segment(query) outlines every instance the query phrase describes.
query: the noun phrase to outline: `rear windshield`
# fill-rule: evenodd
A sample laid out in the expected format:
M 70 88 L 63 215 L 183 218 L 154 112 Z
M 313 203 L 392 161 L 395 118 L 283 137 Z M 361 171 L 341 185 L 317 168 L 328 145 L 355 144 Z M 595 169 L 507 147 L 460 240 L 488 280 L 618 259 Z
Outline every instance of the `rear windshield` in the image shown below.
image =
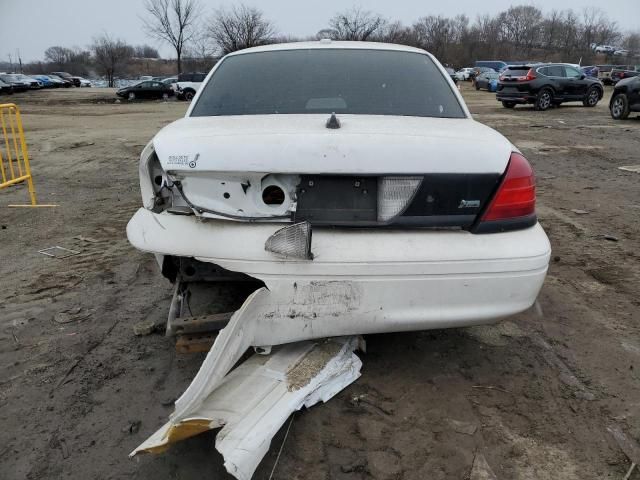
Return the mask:
M 236 55 L 225 59 L 205 86 L 192 111 L 191 116 L 328 113 L 464 118 L 465 114 L 448 81 L 429 56 L 417 53 L 393 51 L 353 49 L 308 49 L 265 52 Z
M 519 66 L 517 67 L 508 67 L 503 73 L 503 75 L 508 76 L 522 76 L 526 75 L 530 68 L 529 66 Z

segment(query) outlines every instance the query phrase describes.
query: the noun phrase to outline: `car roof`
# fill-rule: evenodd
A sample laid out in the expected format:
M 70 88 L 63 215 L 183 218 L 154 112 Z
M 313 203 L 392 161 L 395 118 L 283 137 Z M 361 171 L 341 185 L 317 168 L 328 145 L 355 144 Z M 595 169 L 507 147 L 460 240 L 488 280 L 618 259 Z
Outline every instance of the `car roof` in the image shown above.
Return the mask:
M 425 54 L 426 51 L 418 48 L 395 44 L 386 43 L 351 41 L 335 41 L 327 39 L 322 39 L 324 40 L 274 44 L 263 46 L 248 48 L 228 54 L 228 56 L 233 56 L 254 53 L 276 51 L 295 50 L 318 49 L 352 49 L 398 51 L 411 52 Z

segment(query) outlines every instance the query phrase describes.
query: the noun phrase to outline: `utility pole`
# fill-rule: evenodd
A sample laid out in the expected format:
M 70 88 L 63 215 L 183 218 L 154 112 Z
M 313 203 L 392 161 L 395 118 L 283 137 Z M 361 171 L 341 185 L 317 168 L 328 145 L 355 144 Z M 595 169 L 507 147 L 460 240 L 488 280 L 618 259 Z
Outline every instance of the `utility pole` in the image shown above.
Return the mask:
M 16 49 L 16 56 L 17 56 L 20 68 L 20 72 L 21 74 L 24 73 L 23 70 L 22 62 L 20 54 L 19 49 Z

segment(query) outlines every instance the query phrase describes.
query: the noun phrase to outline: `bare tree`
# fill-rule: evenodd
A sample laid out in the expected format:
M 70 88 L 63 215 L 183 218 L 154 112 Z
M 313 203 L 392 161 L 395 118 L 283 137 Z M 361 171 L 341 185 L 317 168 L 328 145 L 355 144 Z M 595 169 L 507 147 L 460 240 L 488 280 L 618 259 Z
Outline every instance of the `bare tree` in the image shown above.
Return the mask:
M 138 45 L 134 47 L 134 56 L 138 58 L 148 59 L 152 58 L 156 59 L 160 57 L 157 49 L 151 46 L 145 44 L 143 45 Z
M 626 35 L 623 43 L 624 47 L 632 52 L 640 52 L 640 31 L 636 32 L 631 32 Z
M 196 33 L 197 27 L 196 22 L 201 10 L 200 0 L 146 0 L 145 7 L 149 18 L 143 20 L 147 34 L 171 45 L 176 52 L 178 73 L 181 73 L 182 65 L 181 61 L 185 46 L 193 37 Z
M 428 51 L 441 61 L 445 61 L 448 47 L 453 41 L 453 31 L 451 19 L 441 16 L 436 16 L 430 15 L 420 19 L 414 24 L 413 29 L 415 33 L 418 46 Z
M 216 11 L 210 23 L 208 34 L 223 54 L 243 49 L 273 43 L 275 35 L 275 27 L 270 21 L 265 19 L 263 12 L 257 9 L 242 4 L 228 9 L 220 9 Z
M 65 47 L 57 46 L 53 46 L 45 49 L 45 60 L 54 64 L 58 66 L 55 68 L 62 68 L 68 61 L 73 51 Z
M 113 87 L 116 72 L 125 65 L 127 61 L 133 56 L 133 48 L 121 39 L 112 39 L 109 35 L 105 34 L 95 39 L 91 47 L 94 56 L 94 60 L 97 68 L 104 74 L 107 79 L 109 87 Z
M 524 52 L 527 56 L 533 47 L 539 44 L 541 38 L 543 14 L 538 8 L 528 5 L 522 5 L 520 6 L 512 6 L 506 11 L 501 13 L 499 17 L 503 30 L 503 40 L 510 42 L 518 53 Z
M 329 22 L 330 29 L 332 33 L 332 38 L 336 40 L 342 40 L 361 41 L 374 40 L 383 35 L 387 21 L 380 15 L 362 9 L 357 6 L 351 9 L 335 15 Z

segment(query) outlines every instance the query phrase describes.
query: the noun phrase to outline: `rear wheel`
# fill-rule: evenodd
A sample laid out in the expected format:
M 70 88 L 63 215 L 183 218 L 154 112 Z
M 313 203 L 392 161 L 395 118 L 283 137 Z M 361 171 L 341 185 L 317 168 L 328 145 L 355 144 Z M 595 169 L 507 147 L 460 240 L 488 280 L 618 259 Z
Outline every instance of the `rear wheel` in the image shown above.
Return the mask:
M 599 89 L 596 87 L 591 87 L 587 92 L 583 101 L 583 105 L 586 107 L 595 107 L 599 101 L 601 97 Z
M 480 90 L 480 87 L 477 81 L 475 83 L 475 88 L 477 91 Z
M 509 109 L 513 109 L 516 105 L 516 103 L 514 102 L 506 101 L 502 101 L 502 103 L 503 107 Z
M 619 120 L 623 120 L 628 117 L 630 112 L 628 98 L 624 93 L 618 93 L 612 100 L 610 108 L 610 112 L 613 119 Z
M 136 99 L 136 96 L 134 92 L 129 92 L 128 95 L 128 100 L 132 101 Z
M 552 104 L 553 100 L 553 94 L 552 90 L 548 88 L 543 88 L 539 93 L 536 99 L 534 106 L 536 110 L 543 111 L 547 110 Z
M 184 97 L 186 101 L 191 101 L 193 98 L 195 94 L 196 93 L 192 90 L 186 90 L 184 93 Z

